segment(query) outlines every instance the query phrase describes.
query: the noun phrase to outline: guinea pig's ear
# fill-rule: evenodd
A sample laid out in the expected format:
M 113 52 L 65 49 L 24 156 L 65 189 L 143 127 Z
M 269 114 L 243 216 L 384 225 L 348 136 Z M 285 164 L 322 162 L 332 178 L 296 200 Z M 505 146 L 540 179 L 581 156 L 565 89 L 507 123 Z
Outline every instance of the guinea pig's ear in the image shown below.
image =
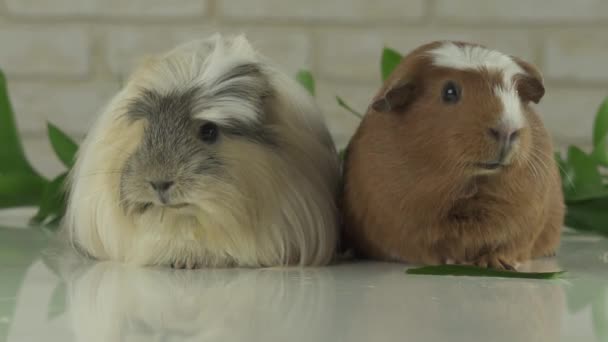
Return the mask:
M 391 86 L 380 96 L 375 99 L 371 105 L 372 109 L 378 112 L 393 112 L 402 110 L 413 100 L 415 87 L 412 81 L 406 80 L 401 80 Z
M 545 92 L 543 81 L 543 78 L 539 70 L 531 64 L 526 62 L 521 59 L 516 57 L 512 57 L 515 62 L 524 70 L 525 74 L 516 76 L 516 82 L 517 90 L 522 101 L 527 102 L 531 101 L 538 104 Z

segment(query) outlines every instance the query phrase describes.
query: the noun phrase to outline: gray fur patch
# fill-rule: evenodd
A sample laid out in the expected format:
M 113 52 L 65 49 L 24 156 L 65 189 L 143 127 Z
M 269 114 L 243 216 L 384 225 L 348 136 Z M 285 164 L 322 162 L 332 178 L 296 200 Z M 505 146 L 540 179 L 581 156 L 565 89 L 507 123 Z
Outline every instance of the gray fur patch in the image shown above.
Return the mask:
M 168 116 L 190 116 L 196 95 L 200 92 L 200 88 L 194 87 L 184 92 L 180 93 L 175 91 L 165 95 L 162 95 L 152 90 L 146 89 L 142 89 L 139 96 L 127 105 L 127 115 L 133 119 L 155 119 L 159 116 L 170 114 Z
M 240 122 L 235 120 L 231 120 L 221 128 L 226 134 L 237 137 L 241 137 L 257 143 L 275 147 L 278 143 L 276 135 L 272 130 L 262 124 L 256 124 Z
M 125 208 L 139 208 L 144 212 L 150 199 L 143 199 L 143 203 L 127 199 L 145 197 L 146 191 L 150 192 L 150 181 L 172 181 L 176 183 L 170 192 L 178 198 L 195 184 L 196 175 L 206 175 L 221 176 L 224 164 L 217 152 L 216 144 L 221 143 L 223 136 L 246 139 L 254 143 L 272 146 L 277 144 L 276 136 L 269 128 L 268 121 L 272 115 L 267 104 L 271 91 L 268 83 L 258 66 L 254 64 L 246 64 L 234 68 L 211 85 L 203 85 L 182 91 L 174 91 L 167 94 L 161 94 L 149 89 L 143 89 L 138 97 L 127 105 L 126 116 L 132 120 L 145 120 L 143 140 L 134 154 L 130 156 L 122 172 L 120 191 L 121 202 Z M 219 128 L 218 143 L 205 143 L 199 139 L 200 126 L 208 122 L 195 117 L 201 110 L 215 108 L 230 111 L 230 103 L 247 101 L 249 107 L 256 111 L 259 120 L 241 120 L 236 116 L 216 122 Z
M 226 73 L 216 80 L 215 84 L 222 84 L 233 79 L 243 77 L 248 77 L 265 78 L 261 71 L 260 66 L 254 63 L 248 63 L 246 64 L 238 65 Z
M 271 97 L 270 87 L 259 66 L 255 64 L 243 64 L 232 69 L 208 87 L 202 86 L 191 88 L 182 93 L 172 92 L 166 95 L 162 95 L 147 89 L 142 90 L 140 96 L 129 104 L 127 108 L 127 114 L 132 120 L 143 119 L 148 119 L 151 125 L 160 124 L 167 124 L 167 119 L 183 128 L 195 113 L 210 109 L 219 103 L 229 101 L 244 101 L 252 104 L 260 118 L 260 123 L 256 124 L 248 122 L 242 122 L 235 118 L 220 126 L 221 133 L 245 138 L 254 142 L 270 145 L 275 145 L 276 141 L 270 131 L 264 127 L 270 116 L 268 101 Z M 157 129 L 150 133 L 160 133 Z M 176 126 L 169 125 L 168 128 Z
M 271 88 L 266 78 L 263 74 L 259 66 L 255 64 L 244 64 L 235 67 L 212 83 L 205 87 L 201 93 L 197 103 L 196 111 L 203 111 L 214 107 L 219 104 L 225 104 L 231 101 L 241 101 L 250 104 L 255 110 L 261 121 L 265 121 L 267 100 L 271 95 Z

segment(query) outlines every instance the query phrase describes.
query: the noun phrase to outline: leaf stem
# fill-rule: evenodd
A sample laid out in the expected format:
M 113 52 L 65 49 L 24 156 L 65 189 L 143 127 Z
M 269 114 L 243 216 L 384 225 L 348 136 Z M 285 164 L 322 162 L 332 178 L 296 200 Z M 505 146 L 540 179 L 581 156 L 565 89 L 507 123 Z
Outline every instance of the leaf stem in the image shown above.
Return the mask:
M 355 110 L 347 104 L 345 102 L 341 97 L 337 96 L 336 95 L 336 99 L 338 103 L 340 106 L 359 118 L 363 118 L 363 114 L 360 113 Z

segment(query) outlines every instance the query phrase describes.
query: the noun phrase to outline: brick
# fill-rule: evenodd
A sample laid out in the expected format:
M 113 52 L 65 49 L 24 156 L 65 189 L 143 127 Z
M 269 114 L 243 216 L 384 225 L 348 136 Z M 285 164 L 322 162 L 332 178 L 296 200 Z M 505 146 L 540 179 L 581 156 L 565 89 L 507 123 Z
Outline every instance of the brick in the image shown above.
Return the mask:
M 112 72 L 123 76 L 129 73 L 138 62 L 146 55 L 167 51 L 179 44 L 194 39 L 203 39 L 215 32 L 213 29 L 201 28 L 147 29 L 139 29 L 111 28 L 106 35 L 106 56 Z M 308 34 L 292 30 L 282 30 L 239 28 L 232 27 L 221 32 L 228 34 L 246 33 L 249 39 L 256 48 L 287 72 L 293 74 L 297 69 L 310 67 L 311 53 L 311 40 Z
M 6 0 L 6 4 L 10 13 L 21 15 L 44 16 L 56 16 L 75 15 L 120 17 L 124 16 L 133 17 L 186 17 L 199 16 L 205 13 L 207 8 L 207 0 L 174 0 L 170 1 L 162 0 L 131 0 L 127 1 L 119 0 L 55 0 L 51 1 L 43 0 Z
M 294 74 L 299 70 L 305 68 L 310 69 L 312 56 L 312 44 L 310 35 L 302 31 L 282 29 L 282 30 L 273 29 L 255 28 L 239 27 L 237 28 L 226 28 L 223 32 L 234 34 L 239 34 L 244 33 L 248 38 L 254 47 L 273 62 L 282 70 L 290 74 Z
M 371 81 L 380 82 L 380 59 L 383 46 L 389 46 L 405 54 L 419 45 L 436 40 L 453 39 L 481 43 L 504 52 L 518 56 L 530 61 L 534 62 L 534 48 L 527 31 L 440 29 L 426 30 L 405 28 L 401 30 L 382 31 L 342 30 L 330 31 L 319 36 L 319 65 L 322 76 L 338 80 Z
M 595 115 L 600 104 L 606 95 L 606 92 L 600 89 L 585 89 L 574 87 L 565 87 L 553 86 L 547 85 L 546 95 L 538 106 L 538 108 L 544 120 L 546 126 L 549 130 L 554 138 L 557 145 L 576 144 L 585 146 L 591 144 L 592 128 Z
M 336 100 L 336 96 L 340 96 L 344 101 L 354 109 L 364 115 L 371 99 L 377 90 L 378 86 L 374 84 L 352 85 L 354 84 L 327 81 L 322 79 L 317 81 L 317 100 L 325 116 L 327 125 L 338 148 L 342 148 L 346 146 L 360 123 L 360 119 L 338 105 Z
M 561 32 L 552 34 L 546 41 L 544 52 L 544 61 L 546 77 L 557 79 L 563 79 L 581 81 L 608 81 L 608 69 L 605 65 L 608 60 L 608 31 L 604 30 L 587 30 L 575 32 Z
M 75 28 L 39 27 L 23 27 L 19 28 L 3 28 L 0 32 L 0 66 L 8 75 L 51 76 L 61 76 L 82 77 L 86 75 L 89 69 L 89 40 L 84 30 Z
M 374 1 L 364 0 L 311 0 L 307 1 L 293 0 L 222 0 L 217 3 L 220 14 L 227 17 L 246 19 L 274 19 L 287 20 L 291 19 L 306 20 L 368 21 L 387 20 L 408 20 L 420 18 L 424 15 L 425 0 L 411 0 L 407 1 L 395 0 L 378 0 Z
M 167 51 L 180 43 L 191 40 L 205 38 L 213 32 L 211 29 L 190 27 L 168 29 L 159 27 L 147 28 L 119 27 L 112 27 L 104 32 L 105 56 L 112 72 L 122 76 L 129 74 L 142 58 L 148 55 L 161 53 Z
M 523 0 L 500 1 L 470 0 L 453 1 L 449 0 L 437 0 L 435 4 L 434 13 L 441 19 L 471 22 L 472 21 L 480 21 L 492 23 L 496 21 L 517 22 L 572 22 L 604 19 L 608 18 L 608 2 L 601 0 L 582 0 L 578 1 L 566 0 L 537 0 L 533 1 Z
M 14 82 L 9 82 L 9 91 L 15 112 L 18 126 L 21 132 L 33 134 L 46 134 L 46 121 L 51 122 L 67 132 L 83 134 L 87 131 L 94 119 L 103 107 L 118 90 L 118 83 L 103 81 L 83 83 L 77 82 L 65 84 L 47 81 L 33 82 L 26 81 Z

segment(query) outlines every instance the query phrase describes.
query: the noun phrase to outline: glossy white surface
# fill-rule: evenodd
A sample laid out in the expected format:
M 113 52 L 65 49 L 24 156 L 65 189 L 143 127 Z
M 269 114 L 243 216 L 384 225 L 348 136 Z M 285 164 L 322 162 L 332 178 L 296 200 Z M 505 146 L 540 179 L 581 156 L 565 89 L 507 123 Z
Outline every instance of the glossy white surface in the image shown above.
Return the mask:
M 535 261 L 525 267 L 532 270 L 552 270 L 563 268 L 569 272 L 565 280 L 533 280 L 405 275 L 403 265 L 383 263 L 352 263 L 313 269 L 241 269 L 184 271 L 159 268 L 136 268 L 108 262 L 86 262 L 65 251 L 49 248 L 45 234 L 38 229 L 22 228 L 23 215 L 19 214 L 12 217 L 0 216 L 0 342 L 63 341 L 339 341 L 608 341 L 608 240 L 600 237 L 566 233 L 558 258 Z

